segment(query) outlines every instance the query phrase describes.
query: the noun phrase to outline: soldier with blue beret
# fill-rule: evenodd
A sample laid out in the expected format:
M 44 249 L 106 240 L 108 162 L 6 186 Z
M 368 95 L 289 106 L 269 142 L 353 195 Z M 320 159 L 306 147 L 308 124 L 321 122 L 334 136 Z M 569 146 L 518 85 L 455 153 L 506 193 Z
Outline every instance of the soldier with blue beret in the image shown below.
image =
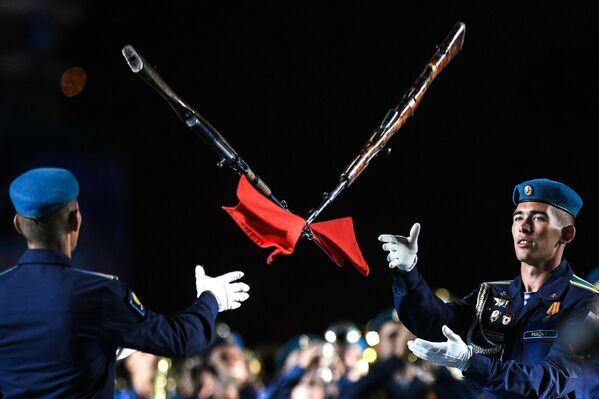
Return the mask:
M 512 199 L 516 207 L 512 215 L 512 235 L 515 254 L 520 266 L 520 273 L 515 279 L 486 282 L 466 297 L 446 303 L 435 296 L 416 267 L 420 224 L 414 224 L 408 237 L 386 234 L 380 236 L 391 271 L 395 307 L 402 322 L 419 338 L 408 342 L 408 347 L 416 356 L 437 364 L 462 370 L 464 377 L 482 390 L 486 398 L 579 397 L 580 386 L 586 382 L 583 370 L 588 361 L 572 350 L 574 341 L 561 335 L 563 327 L 582 323 L 598 297 L 599 290 L 591 284 L 575 275 L 569 263 L 564 257 L 564 249 L 576 235 L 575 220 L 582 206 L 582 199 L 572 188 L 560 182 L 543 178 L 525 181 L 515 186 Z
M 307 333 L 298 335 L 285 342 L 276 354 L 274 359 L 275 375 L 272 380 L 258 396 L 258 399 L 284 399 L 293 397 L 295 389 L 301 386 L 303 378 L 310 375 L 310 370 L 318 366 L 322 359 L 324 339 L 314 334 Z M 320 389 L 321 387 L 313 384 L 315 389 Z
M 197 299 L 187 309 L 172 317 L 156 313 L 144 305 L 131 289 L 114 277 L 75 267 L 70 257 L 77 246 L 82 220 L 78 202 L 79 184 L 73 173 L 61 168 L 43 167 L 30 170 L 17 177 L 10 185 L 9 194 L 15 209 L 14 228 L 26 239 L 27 247 L 17 264 L 0 272 L 0 394 L 2 398 L 22 397 L 33 398 L 110 398 L 114 397 L 115 364 L 118 349 L 127 348 L 119 353 L 130 353 L 136 350 L 167 357 L 187 357 L 202 350 L 212 339 L 215 320 L 218 312 L 239 307 L 248 297 L 246 284 L 234 281 L 242 277 L 243 272 L 231 272 L 215 278 L 206 275 L 202 266 L 195 266 Z

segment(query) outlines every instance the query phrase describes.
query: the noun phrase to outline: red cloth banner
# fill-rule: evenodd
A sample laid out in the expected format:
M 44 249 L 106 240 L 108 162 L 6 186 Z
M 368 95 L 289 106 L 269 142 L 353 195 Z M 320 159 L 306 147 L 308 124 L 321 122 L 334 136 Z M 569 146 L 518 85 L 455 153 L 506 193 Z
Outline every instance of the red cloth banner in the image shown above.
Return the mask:
M 242 174 L 237 189 L 238 204 L 233 207 L 222 207 L 246 234 L 253 241 L 262 248 L 275 247 L 274 251 L 268 256 L 267 263 L 271 264 L 278 255 L 288 255 L 292 253 L 306 223 L 305 219 L 281 208 L 258 192 L 249 182 Z M 353 220 L 349 217 L 310 224 L 315 243 L 341 268 L 347 259 L 363 275 L 368 276 L 369 268 L 360 250 L 354 233 Z

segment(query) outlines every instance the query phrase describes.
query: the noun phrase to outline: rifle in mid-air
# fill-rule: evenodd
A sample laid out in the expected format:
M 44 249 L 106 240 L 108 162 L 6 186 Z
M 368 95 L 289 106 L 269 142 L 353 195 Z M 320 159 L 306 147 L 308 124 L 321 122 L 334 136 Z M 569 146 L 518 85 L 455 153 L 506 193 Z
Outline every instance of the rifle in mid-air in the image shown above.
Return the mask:
M 285 202 L 277 199 L 269 188 L 237 153 L 215 128 L 210 125 L 201 115 L 182 100 L 163 80 L 158 74 L 130 44 L 122 48 L 122 53 L 131 69 L 162 96 L 188 128 L 192 130 L 213 150 L 222 158 L 218 166 L 226 165 L 242 176 L 237 192 L 240 202 L 236 207 L 223 207 L 250 238 L 261 247 L 275 246 L 277 248 L 268 258 L 269 263 L 278 255 L 292 253 L 296 243 L 302 236 L 314 241 L 340 267 L 347 258 L 364 275 L 368 275 L 368 266 L 361 253 L 354 234 L 352 218 L 345 218 L 315 223 L 315 219 L 363 172 L 370 162 L 385 146 L 391 138 L 415 111 L 429 86 L 438 75 L 460 51 L 464 42 L 465 26 L 462 22 L 458 22 L 445 39 L 438 47 L 422 72 L 404 95 L 397 106 L 389 111 L 355 158 L 350 162 L 341 175 L 337 184 L 331 192 L 326 194 L 324 199 L 318 208 L 313 209 L 305 220 L 289 211 Z M 247 181 L 260 195 L 256 196 L 247 186 Z
M 268 186 L 248 165 L 237 153 L 233 148 L 213 126 L 195 110 L 185 102 L 169 87 L 152 66 L 148 64 L 138 51 L 130 44 L 122 48 L 122 53 L 132 71 L 140 77 L 163 97 L 182 121 L 207 145 L 222 158 L 217 164 L 220 168 L 226 165 L 239 174 L 244 175 L 253 186 L 262 194 L 281 207 L 286 208 L 285 203 L 276 198 Z
M 458 22 L 435 52 L 419 76 L 404 95 L 397 106 L 389 110 L 382 122 L 363 146 L 360 152 L 349 164 L 341 175 L 336 186 L 330 193 L 326 193 L 322 202 L 319 207 L 312 210 L 307 218 L 303 235 L 310 236 L 309 227 L 322 211 L 341 194 L 345 188 L 349 187 L 365 169 L 369 163 L 385 146 L 391 138 L 415 111 L 429 86 L 438 75 L 461 50 L 465 35 L 465 23 Z

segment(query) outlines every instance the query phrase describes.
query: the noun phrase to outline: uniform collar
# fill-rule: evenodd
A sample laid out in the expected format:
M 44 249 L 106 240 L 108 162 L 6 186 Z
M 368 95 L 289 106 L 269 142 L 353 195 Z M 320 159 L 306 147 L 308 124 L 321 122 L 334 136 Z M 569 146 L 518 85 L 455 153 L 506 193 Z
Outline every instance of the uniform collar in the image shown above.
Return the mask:
M 540 300 L 549 301 L 555 301 L 560 298 L 563 292 L 569 284 L 570 279 L 572 278 L 573 272 L 569 264 L 565 259 L 560 264 L 552 273 L 548 280 L 543 285 L 539 290 L 537 294 Z
M 495 286 L 499 297 L 507 299 L 508 298 L 513 298 L 521 292 L 522 281 L 520 277 L 518 277 L 513 280 L 507 285 L 501 285 Z
M 538 291 L 536 295 L 540 300 L 554 301 L 561 297 L 562 293 L 568 285 L 573 272 L 569 264 L 566 260 L 563 260 L 551 274 L 549 278 Z M 522 292 L 522 281 L 521 276 L 518 276 L 507 285 L 500 285 L 496 286 L 499 296 L 503 298 L 513 298 Z
M 67 257 L 64 253 L 58 251 L 46 249 L 29 249 L 24 252 L 20 258 L 18 263 L 19 265 L 34 264 L 58 264 L 68 266 L 72 266 L 71 259 Z

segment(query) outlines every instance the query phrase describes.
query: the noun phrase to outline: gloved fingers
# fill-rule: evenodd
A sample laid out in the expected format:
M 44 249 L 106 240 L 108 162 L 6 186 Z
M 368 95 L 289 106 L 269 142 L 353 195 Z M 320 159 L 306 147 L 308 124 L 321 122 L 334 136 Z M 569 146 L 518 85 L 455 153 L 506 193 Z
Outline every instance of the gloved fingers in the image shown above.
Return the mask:
M 217 277 L 220 281 L 227 283 L 237 280 L 244 276 L 244 273 L 241 271 L 232 271 L 234 272 L 229 272 Z
M 419 223 L 414 223 L 410 231 L 410 234 L 409 241 L 412 246 L 413 249 L 417 250 L 417 242 L 421 227 Z
M 418 338 L 416 338 L 413 342 L 413 346 L 414 346 L 418 347 L 423 349 L 421 350 L 425 350 L 430 353 L 438 353 L 444 350 L 447 345 L 445 342 L 433 342 L 425 340 Z
M 241 282 L 237 282 L 239 283 L 232 283 L 228 284 L 228 289 L 233 292 L 248 292 L 250 289 L 249 285 L 246 284 Z
M 460 336 L 453 332 L 447 325 L 443 325 L 442 330 L 443 333 L 446 338 L 448 338 L 448 341 L 459 342 L 463 342 L 463 341 Z
M 429 355 L 430 355 L 429 351 L 423 348 L 417 344 L 413 341 L 408 341 L 407 345 L 409 349 L 413 354 L 422 359 L 426 360 L 430 360 Z
M 393 268 L 396 267 L 401 264 L 401 260 L 397 258 L 392 258 L 390 261 L 388 256 L 389 266 L 389 268 Z
M 239 302 L 231 302 L 229 310 L 233 310 L 239 308 L 241 305 L 241 303 Z
M 398 259 L 399 257 L 399 253 L 398 255 L 397 251 L 391 251 L 387 256 L 386 258 L 388 262 L 391 262 Z
M 386 243 L 382 245 L 382 249 L 386 251 L 395 251 L 398 249 L 398 245 L 394 243 Z
M 242 302 L 248 299 L 250 295 L 244 292 L 240 292 L 238 293 L 232 293 L 230 296 L 230 300 L 234 302 Z
M 200 278 L 204 276 L 205 276 L 205 272 L 203 266 L 201 265 L 197 265 L 195 268 L 195 275 L 196 279 Z
M 379 234 L 378 240 L 385 243 L 397 243 L 398 239 L 398 237 L 402 237 L 390 234 L 381 234 L 380 236 Z

